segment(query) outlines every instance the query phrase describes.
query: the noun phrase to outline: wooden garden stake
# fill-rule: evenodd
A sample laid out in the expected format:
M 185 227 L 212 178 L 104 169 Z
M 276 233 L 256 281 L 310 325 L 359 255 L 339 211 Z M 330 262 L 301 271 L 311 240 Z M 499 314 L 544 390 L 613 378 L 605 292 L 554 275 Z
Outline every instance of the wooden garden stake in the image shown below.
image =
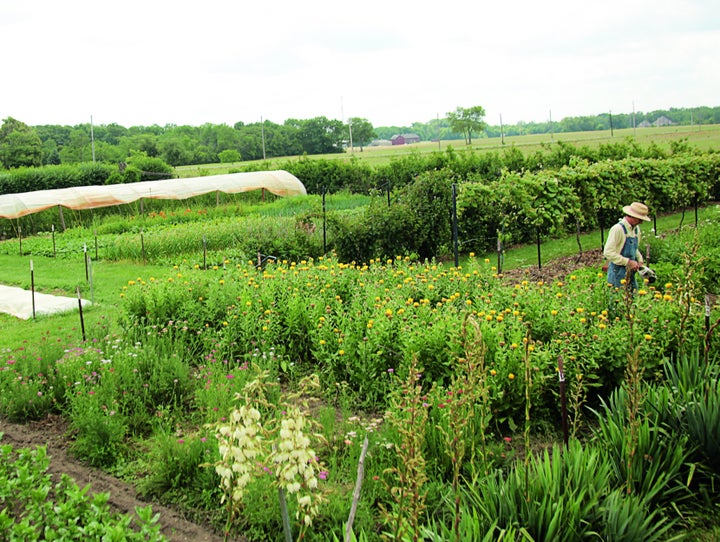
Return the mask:
M 563 361 L 562 356 L 558 356 L 558 372 L 561 407 L 562 426 L 565 446 L 567 447 L 569 443 L 567 411 L 566 388 L 565 377 L 563 369 Z
M 364 463 L 369 443 L 367 435 L 366 434 L 363 444 L 358 464 L 357 477 L 353 495 L 353 499 L 349 516 L 345 531 L 345 542 L 350 542 L 352 533 L 352 529 L 360 496 L 360 493 L 364 476 Z
M 56 246 L 55 233 L 55 229 L 54 224 L 51 225 L 51 229 L 53 248 L 53 257 L 56 257 Z

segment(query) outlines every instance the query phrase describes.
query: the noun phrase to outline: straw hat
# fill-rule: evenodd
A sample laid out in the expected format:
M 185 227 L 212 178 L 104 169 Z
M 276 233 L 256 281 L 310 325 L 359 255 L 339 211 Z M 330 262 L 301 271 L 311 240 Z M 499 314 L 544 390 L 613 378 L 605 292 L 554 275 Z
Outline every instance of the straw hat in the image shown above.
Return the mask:
M 638 202 L 633 202 L 631 205 L 623 207 L 623 211 L 625 215 L 640 219 L 641 220 L 650 222 L 648 221 L 652 220 L 648 217 L 648 208 L 645 204 Z

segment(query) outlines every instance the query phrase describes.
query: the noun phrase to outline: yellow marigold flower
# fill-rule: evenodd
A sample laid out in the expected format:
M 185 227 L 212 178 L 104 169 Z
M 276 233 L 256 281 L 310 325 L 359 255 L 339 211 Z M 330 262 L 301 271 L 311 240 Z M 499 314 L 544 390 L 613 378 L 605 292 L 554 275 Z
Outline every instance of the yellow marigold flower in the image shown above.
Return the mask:
M 322 339 L 318 342 L 320 342 L 320 345 L 325 345 L 326 343 L 327 342 L 323 339 Z
M 338 352 L 339 355 L 341 356 L 345 355 L 345 351 L 341 349 Z
M 512 343 L 510 346 L 511 349 L 516 349 L 518 346 L 518 344 L 516 343 Z
M 227 326 L 229 325 L 227 321 L 223 321 L 223 326 Z
M 646 295 L 647 293 L 647 291 L 643 289 L 639 289 L 638 291 L 638 295 Z
M 607 327 L 606 324 L 602 323 L 601 323 L 597 326 L 601 329 L 605 329 Z
M 664 300 L 666 301 L 670 301 L 672 300 L 672 296 L 668 294 L 664 294 L 663 297 Z
M 514 380 L 515 376 L 513 373 L 509 373 L 508 375 L 508 379 L 510 380 Z
M 529 345 L 528 347 L 528 351 L 531 352 L 533 352 L 535 350 L 535 346 L 533 345 Z
M 645 334 L 644 337 L 644 339 L 648 341 L 652 340 L 652 336 L 649 334 Z
M 665 284 L 665 289 L 671 289 L 673 286 L 674 285 L 670 282 L 669 282 Z
M 563 296 L 562 292 L 558 292 L 557 294 L 556 292 L 556 296 L 558 299 L 563 297 Z
M 496 370 L 492 369 L 490 372 L 491 375 L 494 376 L 497 374 Z
M 552 310 L 551 311 L 551 315 L 555 316 L 556 315 L 558 314 L 558 311 L 554 309 Z
M 469 299 L 465 301 L 465 302 L 467 306 L 471 306 L 472 304 L 472 300 Z
M 491 321 L 493 320 L 493 316 L 489 314 L 486 317 L 486 321 Z

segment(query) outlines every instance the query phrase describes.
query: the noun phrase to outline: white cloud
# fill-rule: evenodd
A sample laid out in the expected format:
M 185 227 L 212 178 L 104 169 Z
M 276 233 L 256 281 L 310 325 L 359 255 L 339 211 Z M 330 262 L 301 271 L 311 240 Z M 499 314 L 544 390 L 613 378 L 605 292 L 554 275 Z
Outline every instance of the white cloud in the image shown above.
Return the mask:
M 568 0 L 544 2 L 519 0 L 487 6 L 472 0 L 436 5 L 413 2 L 384 2 L 373 0 L 348 5 L 322 0 L 247 3 L 227 0 L 208 0 L 191 4 L 159 0 L 98 3 L 87 0 L 6 0 L 0 4 L 0 48 L 3 52 L 3 82 L 0 86 L 0 119 L 11 116 L 29 124 L 76 124 L 89 122 L 91 114 L 97 124 L 146 125 L 254 122 L 262 117 L 280 123 L 289 118 L 361 116 L 378 126 L 424 122 L 462 106 L 483 105 L 489 123 L 528 121 L 612 112 L 647 111 L 672 107 L 716 106 L 720 77 L 716 51 L 720 38 L 720 12 L 710 0 L 613 0 L 587 5 Z

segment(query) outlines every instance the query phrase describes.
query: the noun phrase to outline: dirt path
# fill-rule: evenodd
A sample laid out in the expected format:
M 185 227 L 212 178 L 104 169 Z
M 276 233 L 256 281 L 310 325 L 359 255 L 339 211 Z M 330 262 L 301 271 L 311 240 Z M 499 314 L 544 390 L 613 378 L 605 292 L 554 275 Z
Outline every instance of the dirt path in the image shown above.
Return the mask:
M 125 514 L 134 513 L 135 507 L 145 507 L 151 504 L 154 513 L 159 513 L 163 533 L 170 542 L 220 542 L 224 538 L 217 534 L 208 526 L 197 525 L 184 519 L 177 511 L 158 504 L 141 500 L 132 486 L 101 471 L 87 466 L 69 456 L 67 452 L 67 442 L 64 436 L 65 424 L 59 416 L 49 416 L 44 420 L 21 425 L 9 423 L 0 418 L 0 433 L 4 433 L 1 442 L 11 445 L 15 448 L 32 448 L 42 445 L 46 445 L 50 463 L 49 470 L 55 482 L 59 481 L 61 473 L 65 473 L 75 480 L 76 484 L 82 488 L 91 483 L 91 492 L 109 494 L 109 504 L 114 511 Z

